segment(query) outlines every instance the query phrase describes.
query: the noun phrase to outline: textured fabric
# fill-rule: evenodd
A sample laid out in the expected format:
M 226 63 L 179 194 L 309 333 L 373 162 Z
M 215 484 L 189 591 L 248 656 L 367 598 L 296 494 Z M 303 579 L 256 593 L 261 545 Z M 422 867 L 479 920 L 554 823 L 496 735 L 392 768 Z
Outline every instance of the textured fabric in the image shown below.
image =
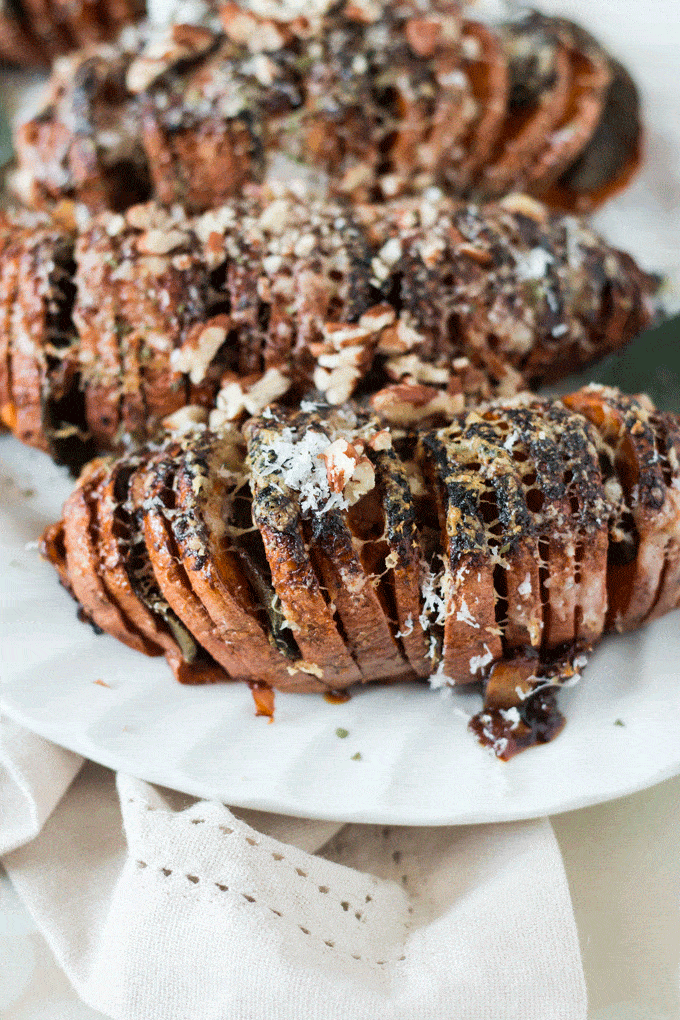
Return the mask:
M 82 758 L 31 733 L 13 722 L 0 716 L 0 856 L 34 838 L 83 764 Z
M 218 1020 L 369 1020 L 488 1020 L 583 1020 L 586 1015 L 584 982 L 568 889 L 557 844 L 548 821 L 436 829 L 343 825 L 238 810 L 177 795 L 88 763 L 75 779 L 81 760 L 5 722 L 0 763 L 0 844 L 7 852 L 2 863 L 75 988 L 87 1003 L 116 1020 Z

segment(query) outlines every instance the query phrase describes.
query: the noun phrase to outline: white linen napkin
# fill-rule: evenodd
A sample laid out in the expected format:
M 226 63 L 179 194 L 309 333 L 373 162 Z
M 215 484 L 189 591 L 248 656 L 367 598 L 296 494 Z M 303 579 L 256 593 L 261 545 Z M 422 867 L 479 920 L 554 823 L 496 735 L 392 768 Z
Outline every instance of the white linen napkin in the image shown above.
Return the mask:
M 585 987 L 570 897 L 558 847 L 548 820 L 489 826 L 414 828 L 335 824 L 239 810 L 178 795 L 88 763 L 5 720 L 0 720 L 0 852 L 11 880 L 82 1000 L 116 1020 L 369 1020 L 499 1020 L 585 1020 Z

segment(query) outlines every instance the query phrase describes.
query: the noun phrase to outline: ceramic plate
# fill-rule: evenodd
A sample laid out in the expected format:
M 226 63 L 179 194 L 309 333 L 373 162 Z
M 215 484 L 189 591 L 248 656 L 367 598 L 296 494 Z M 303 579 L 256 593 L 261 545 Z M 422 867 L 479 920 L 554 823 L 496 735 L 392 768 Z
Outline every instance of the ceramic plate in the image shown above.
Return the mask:
M 555 743 L 528 751 L 504 765 L 477 744 L 466 728 L 467 717 L 479 708 L 479 697 L 462 691 L 445 698 L 425 687 L 404 685 L 363 690 L 343 705 L 330 705 L 318 696 L 277 695 L 275 723 L 255 717 L 246 685 L 188 688 L 175 684 L 163 660 L 145 658 L 78 622 L 73 603 L 32 545 L 44 527 L 56 519 L 72 482 L 43 456 L 6 438 L 0 440 L 0 587 L 2 598 L 0 708 L 29 728 L 106 765 L 198 796 L 215 797 L 235 805 L 336 820 L 415 824 L 498 821 L 553 813 L 621 796 L 680 772 L 680 742 L 676 734 L 680 711 L 680 615 L 673 613 L 639 634 L 608 639 L 593 656 L 581 683 L 559 696 L 568 724 Z M 670 43 L 678 38 L 676 0 L 657 0 L 651 5 L 626 5 L 625 17 L 612 18 L 609 4 L 584 4 L 582 0 L 545 0 L 542 7 L 573 17 L 590 27 L 626 64 L 643 87 L 647 131 L 645 167 L 631 187 L 597 215 L 596 224 L 612 242 L 632 252 L 645 267 L 667 274 L 666 301 L 668 309 L 680 308 L 680 178 L 680 109 L 677 50 Z M 651 389 L 666 409 L 679 400 L 677 336 L 653 334 L 600 372 L 604 381 Z M 26 103 L 24 80 L 7 99 L 13 114 Z
M 59 585 L 54 570 L 40 559 L 35 542 L 44 527 L 57 518 L 72 484 L 66 473 L 40 454 L 5 436 L 0 442 L 1 710 L 33 731 L 105 765 L 184 792 L 241 806 L 317 818 L 400 824 L 440 824 L 501 821 L 553 813 L 621 796 L 680 772 L 680 744 L 675 723 L 680 714 L 680 618 L 674 613 L 635 635 L 609 638 L 593 657 L 580 684 L 559 696 L 569 723 L 553 744 L 533 749 L 505 764 L 481 747 L 467 729 L 467 718 L 480 707 L 480 696 L 464 691 L 445 696 L 420 684 L 359 690 L 346 704 L 330 704 L 317 695 L 276 695 L 275 722 L 255 717 L 250 691 L 241 683 L 187 688 L 176 683 L 163 659 L 147 659 L 77 620 L 75 603 Z

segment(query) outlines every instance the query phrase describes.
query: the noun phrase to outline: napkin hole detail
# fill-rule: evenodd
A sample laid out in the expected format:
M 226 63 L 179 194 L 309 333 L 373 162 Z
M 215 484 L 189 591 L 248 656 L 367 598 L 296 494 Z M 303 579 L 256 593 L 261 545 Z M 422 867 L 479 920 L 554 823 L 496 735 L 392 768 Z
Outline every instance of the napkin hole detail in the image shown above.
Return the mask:
M 194 874 L 185 874 L 185 878 L 194 885 L 198 885 L 201 881 L 201 877 Z M 213 886 L 221 892 L 230 892 L 229 886 L 219 882 L 213 882 Z M 258 902 L 256 897 L 246 893 L 238 894 L 247 902 L 253 904 Z M 312 931 L 299 923 L 297 928 L 306 936 L 312 936 Z M 353 960 L 371 962 L 370 960 L 359 954 L 349 954 Z M 163 867 L 158 870 L 166 877 L 173 875 L 173 869 Z M 383 967 L 393 961 L 387 960 L 375 960 L 372 965 Z M 336 944 L 332 939 L 323 940 L 324 945 L 331 949 L 336 949 Z M 270 912 L 280 918 L 285 917 L 281 911 L 269 905 Z M 345 912 L 349 912 L 351 904 L 346 900 L 339 903 Z M 135 862 L 140 869 L 148 868 L 147 862 L 140 860 Z M 317 886 L 319 892 L 327 894 L 331 889 L 327 886 Z M 363 919 L 362 911 L 356 910 L 353 914 L 358 921 Z M 309 876 L 299 868 L 295 868 L 296 872 L 305 878 Z M 371 902 L 373 898 L 370 894 L 366 894 L 366 902 Z M 403 955 L 392 962 L 400 962 L 406 959 Z M 283 855 L 273 855 L 283 860 Z
M 363 914 L 361 910 L 354 910 L 350 901 L 344 900 L 339 903 L 345 913 L 352 910 L 357 921 L 363 921 Z M 200 876 L 193 874 L 185 874 L 184 876 L 192 885 L 198 885 L 201 880 Z M 217 826 L 219 831 L 226 835 L 234 834 L 234 829 L 223 824 Z M 260 842 L 255 838 L 248 836 L 244 836 L 245 842 L 251 847 L 260 846 Z M 278 862 L 286 860 L 285 855 L 276 851 L 271 851 L 271 857 Z M 222 892 L 230 892 L 229 886 L 215 881 L 213 886 Z M 327 895 L 331 893 L 330 887 L 326 885 L 318 885 L 317 889 L 320 894 Z M 308 872 L 296 866 L 292 868 L 299 877 L 308 878 Z M 173 869 L 166 867 L 159 868 L 161 874 L 166 877 L 170 877 L 173 873 Z M 239 894 L 249 903 L 257 903 L 256 898 L 246 893 Z M 136 864 L 140 871 L 148 867 L 148 862 L 137 859 Z M 191 823 L 195 825 L 206 824 L 206 820 L 202 818 L 192 818 Z M 144 808 L 148 811 L 157 811 L 157 806 L 145 803 Z M 373 897 L 369 894 L 365 894 L 365 904 L 372 903 Z M 273 908 L 268 908 L 276 915 L 282 918 L 281 912 Z M 128 803 L 138 803 L 138 798 L 130 797 Z M 329 941 L 325 943 L 330 948 L 335 948 L 335 944 Z M 298 926 L 306 934 L 310 934 L 304 927 Z M 389 834 L 389 829 L 382 832 L 385 836 Z M 410 912 L 413 907 L 409 907 Z

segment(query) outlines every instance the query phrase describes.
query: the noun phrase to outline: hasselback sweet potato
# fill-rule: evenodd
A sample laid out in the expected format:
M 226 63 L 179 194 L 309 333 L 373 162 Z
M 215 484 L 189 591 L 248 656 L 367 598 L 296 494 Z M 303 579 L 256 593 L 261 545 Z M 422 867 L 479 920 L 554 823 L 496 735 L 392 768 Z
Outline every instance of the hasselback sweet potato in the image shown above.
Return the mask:
M 146 5 L 140 0 L 3 0 L 0 4 L 0 61 L 19 66 L 35 66 L 46 65 L 54 58 L 78 47 L 83 47 L 115 38 L 122 27 L 137 21 L 145 14 Z
M 100 211 L 152 197 L 167 205 L 177 202 L 196 212 L 215 207 L 270 175 L 304 176 L 319 187 L 361 202 L 421 192 L 432 184 L 457 198 L 489 199 L 522 188 L 558 206 L 584 211 L 627 182 L 638 163 L 641 131 L 637 90 L 625 70 L 591 36 L 570 22 L 533 13 L 506 23 L 482 25 L 455 0 L 392 4 L 384 0 L 346 0 L 304 14 L 281 7 L 275 17 L 254 5 L 223 4 L 205 22 L 125 34 L 116 48 L 87 49 L 56 69 L 45 110 L 18 131 L 15 142 L 20 168 L 16 187 L 25 201 L 41 207 L 63 198 L 75 198 Z
M 658 413 L 646 397 L 628 397 L 613 389 L 592 385 L 559 400 L 542 400 L 527 394 L 479 406 L 439 428 L 426 420 L 414 429 L 390 428 L 357 403 L 338 407 L 304 401 L 299 411 L 274 406 L 239 430 L 193 427 L 123 461 L 94 461 L 65 507 L 63 521 L 46 532 L 43 550 L 87 616 L 104 629 L 139 649 L 156 654 L 162 641 L 133 608 L 133 573 L 154 584 L 193 642 L 183 668 L 188 671 L 200 648 L 222 667 L 222 676 L 292 691 L 335 691 L 359 682 L 429 679 L 433 687 L 483 682 L 486 706 L 472 724 L 501 757 L 555 734 L 560 724 L 553 691 L 580 671 L 590 647 L 607 631 L 637 628 L 680 603 L 680 423 L 677 416 Z M 133 469 L 134 502 L 116 505 L 118 481 Z M 174 670 L 183 679 L 173 644 Z M 104 524 L 118 513 L 118 528 Z
M 554 380 L 626 344 L 651 320 L 655 282 L 626 255 L 608 246 L 583 220 L 557 215 L 529 196 L 517 194 L 478 207 L 428 195 L 354 207 L 342 201 L 308 200 L 282 189 L 261 190 L 197 217 L 151 204 L 134 205 L 123 214 L 104 213 L 72 230 L 48 219 L 7 216 L 0 222 L 0 276 L 4 284 L 0 316 L 0 403 L 4 422 L 26 442 L 63 455 L 66 443 L 81 444 L 81 461 L 95 449 L 122 449 L 153 437 L 164 418 L 186 408 L 216 424 L 256 414 L 276 399 L 293 406 L 314 386 L 329 404 L 341 404 L 353 395 L 369 396 L 377 413 L 395 424 L 439 411 L 445 419 L 480 400 Z

